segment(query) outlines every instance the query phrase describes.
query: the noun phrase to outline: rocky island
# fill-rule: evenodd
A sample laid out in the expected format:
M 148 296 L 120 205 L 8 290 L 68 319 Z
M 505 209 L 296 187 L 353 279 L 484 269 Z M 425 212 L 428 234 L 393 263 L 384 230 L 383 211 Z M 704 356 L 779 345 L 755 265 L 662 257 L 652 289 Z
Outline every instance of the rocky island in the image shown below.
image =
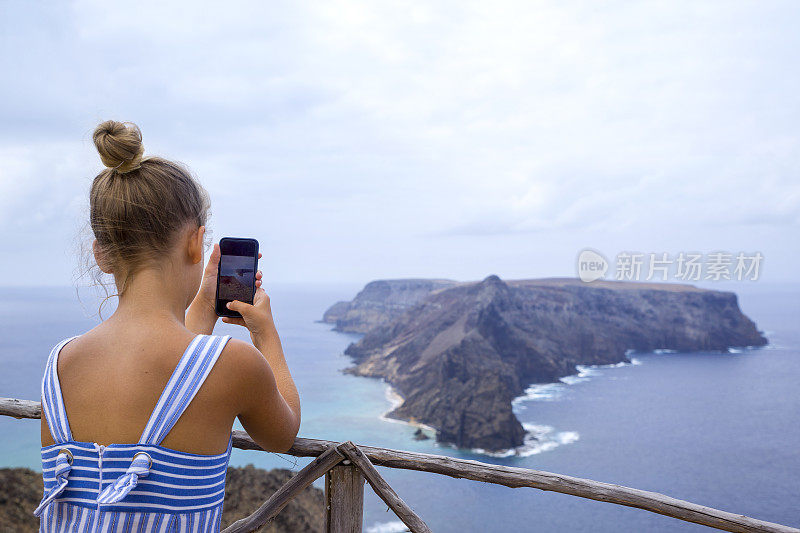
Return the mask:
M 364 333 L 362 338 L 345 349 L 356 364 L 347 373 L 385 379 L 404 399 L 388 416 L 402 420 L 419 422 L 436 428 L 436 441 L 497 452 L 522 445 L 525 431 L 512 410 L 512 400 L 533 383 L 551 382 L 576 373 L 576 365 L 612 364 L 626 361 L 629 350 L 647 352 L 656 350 L 695 351 L 724 351 L 732 347 L 761 346 L 767 343 L 752 321 L 741 312 L 735 293 L 701 289 L 689 285 L 603 281 L 588 283 L 569 278 L 504 281 L 493 275 L 479 282 L 458 282 L 447 280 L 384 280 L 371 282 L 350 302 L 338 302 L 326 312 L 322 320 L 334 324 L 337 331 Z

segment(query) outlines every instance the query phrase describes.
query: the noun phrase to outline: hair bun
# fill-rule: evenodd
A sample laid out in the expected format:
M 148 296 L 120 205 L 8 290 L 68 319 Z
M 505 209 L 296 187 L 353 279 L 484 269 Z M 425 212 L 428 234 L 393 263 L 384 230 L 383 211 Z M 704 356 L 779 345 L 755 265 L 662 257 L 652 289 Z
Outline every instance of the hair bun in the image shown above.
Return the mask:
M 136 124 L 129 122 L 121 122 L 110 120 L 99 124 L 93 133 L 93 139 L 102 161 L 105 166 L 121 174 L 135 170 L 140 167 L 144 151 L 141 132 Z

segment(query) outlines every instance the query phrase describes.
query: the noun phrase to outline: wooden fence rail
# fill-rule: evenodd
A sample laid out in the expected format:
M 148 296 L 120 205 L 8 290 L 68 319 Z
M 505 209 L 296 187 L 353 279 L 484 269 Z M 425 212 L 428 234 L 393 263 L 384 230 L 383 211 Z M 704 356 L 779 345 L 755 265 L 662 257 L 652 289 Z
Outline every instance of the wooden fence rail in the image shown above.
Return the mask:
M 684 501 L 661 494 L 623 486 L 542 471 L 498 465 L 436 455 L 396 450 L 315 439 L 297 438 L 287 455 L 319 458 L 298 473 L 251 516 L 234 524 L 228 531 L 252 531 L 252 529 L 230 529 L 246 521 L 249 527 L 258 523 L 264 523 L 278 513 L 292 497 L 316 479 L 347 458 L 359 469 L 376 492 L 412 531 L 427 532 L 428 528 L 385 482 L 372 465 L 427 472 L 503 485 L 514 488 L 527 487 L 573 495 L 584 498 L 636 508 L 730 532 L 800 533 L 800 529 L 764 521 Z M 38 402 L 0 397 L 0 414 L 20 418 L 41 418 L 41 406 Z M 244 450 L 263 450 L 244 431 L 233 431 L 233 446 Z

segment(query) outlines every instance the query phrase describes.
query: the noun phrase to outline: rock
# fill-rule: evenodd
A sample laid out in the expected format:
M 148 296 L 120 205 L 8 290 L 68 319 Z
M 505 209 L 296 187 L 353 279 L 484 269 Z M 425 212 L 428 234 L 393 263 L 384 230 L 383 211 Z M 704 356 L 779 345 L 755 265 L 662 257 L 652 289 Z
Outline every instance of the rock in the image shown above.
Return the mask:
M 419 441 L 423 440 L 427 440 L 431 438 L 424 432 L 423 432 L 421 428 L 418 428 L 414 433 L 413 435 L 415 440 Z
M 454 281 L 444 280 L 405 279 L 407 280 L 382 280 L 371 282 L 364 287 L 351 302 L 338 302 L 329 308 L 323 315 L 323 322 L 335 324 L 335 330 L 343 332 L 365 333 L 375 326 L 389 319 L 397 317 L 418 303 L 434 291 L 455 285 Z
M 371 326 L 363 338 L 346 349 L 357 365 L 346 370 L 352 374 L 385 378 L 404 398 L 403 403 L 388 415 L 401 420 L 414 419 L 437 428 L 437 441 L 451 443 L 461 447 L 497 451 L 520 446 L 526 433 L 513 413 L 511 401 L 533 382 L 552 382 L 576 372 L 576 365 L 610 364 L 625 361 L 627 350 L 715 351 L 735 346 L 761 346 L 767 341 L 739 308 L 735 293 L 705 290 L 686 285 L 597 281 L 589 284 L 573 279 L 524 280 L 504 282 L 494 275 L 477 282 L 434 287 L 425 297 L 418 296 L 426 285 L 415 279 L 407 302 L 419 300 L 402 311 L 392 304 L 382 308 L 377 301 L 379 293 L 371 289 L 369 312 L 365 317 L 363 304 L 351 305 L 344 317 L 353 312 L 349 327 Z M 406 286 L 395 279 L 383 292 L 395 303 Z
M 253 512 L 296 473 L 286 469 L 274 469 L 269 471 L 256 468 L 252 465 L 241 468 L 229 468 L 227 474 L 224 510 L 222 522 L 222 529 Z M 277 516 L 257 531 L 267 533 L 302 532 L 322 532 L 324 528 L 325 513 L 324 492 L 312 486 L 306 489 L 293 499 Z
M 41 473 L 25 468 L 0 468 L 0 532 L 31 533 L 38 531 L 39 521 L 32 513 L 41 500 L 43 485 Z M 293 476 L 293 472 L 286 469 L 276 469 L 268 471 L 249 465 L 243 468 L 228 468 L 222 524 L 223 529 L 237 520 L 250 514 L 281 486 Z M 310 486 L 292 500 L 275 518 L 258 531 L 271 533 L 296 532 L 322 532 L 324 528 L 324 492 L 319 489 Z
M 1 468 L 0 473 L 0 531 L 6 532 L 33 533 L 39 530 L 39 519 L 32 514 L 40 502 L 43 494 L 43 485 L 42 474 L 26 468 Z

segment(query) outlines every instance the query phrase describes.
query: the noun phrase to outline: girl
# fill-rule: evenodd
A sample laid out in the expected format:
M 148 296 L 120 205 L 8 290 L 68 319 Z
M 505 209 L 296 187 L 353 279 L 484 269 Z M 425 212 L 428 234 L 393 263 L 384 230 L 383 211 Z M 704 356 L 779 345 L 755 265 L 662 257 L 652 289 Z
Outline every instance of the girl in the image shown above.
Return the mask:
M 42 386 L 43 413 L 41 427 L 44 498 L 36 510 L 42 532 L 130 532 L 171 531 L 212 532 L 219 531 L 233 422 L 237 416 L 252 438 L 266 450 L 285 452 L 291 447 L 300 425 L 300 403 L 272 317 L 269 299 L 261 285 L 261 272 L 257 272 L 257 291 L 252 305 L 237 301 L 228 305 L 244 318 L 222 320 L 247 327 L 253 344 L 212 334 L 217 318 L 214 311 L 215 285 L 220 252 L 216 244 L 207 266 L 203 271 L 205 225 L 209 209 L 207 193 L 180 164 L 157 157 L 144 157 L 140 130 L 133 124 L 108 121 L 99 125 L 92 136 L 105 168 L 94 180 L 90 192 L 90 223 L 94 235 L 93 254 L 100 271 L 113 275 L 120 302 L 112 316 L 87 333 L 61 341 L 49 355 Z

